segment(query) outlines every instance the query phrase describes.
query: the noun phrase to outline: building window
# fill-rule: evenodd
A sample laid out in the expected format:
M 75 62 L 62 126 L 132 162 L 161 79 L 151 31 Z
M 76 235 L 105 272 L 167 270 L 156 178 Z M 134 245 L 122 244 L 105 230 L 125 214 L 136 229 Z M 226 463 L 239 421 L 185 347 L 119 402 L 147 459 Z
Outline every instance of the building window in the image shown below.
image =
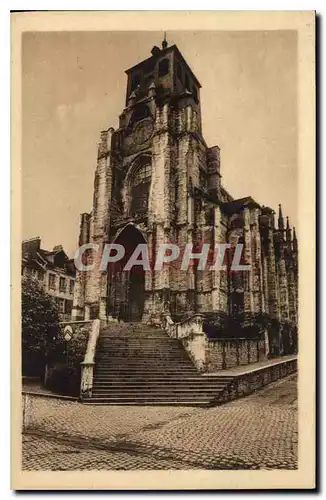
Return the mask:
M 58 304 L 59 312 L 63 314 L 65 313 L 65 300 L 61 298 L 58 299 Z
M 66 300 L 65 303 L 65 314 L 70 315 L 72 311 L 72 309 L 73 301 L 71 300 Z
M 59 287 L 59 291 L 64 292 L 66 291 L 66 279 L 62 277 L 60 277 Z
M 240 314 L 244 312 L 244 293 L 240 291 L 234 291 L 233 293 L 232 291 L 230 298 L 231 314 L 235 316 Z
M 50 273 L 49 276 L 49 288 L 51 289 L 55 289 L 55 282 L 56 278 L 55 274 Z
M 146 75 L 153 73 L 155 65 L 155 58 L 150 58 L 146 63 L 144 67 L 144 71 Z
M 214 222 L 215 214 L 214 208 L 208 207 L 205 212 L 205 221 L 206 225 L 210 226 L 214 226 Z
M 38 273 L 38 280 L 40 281 L 44 281 L 44 277 L 45 273 L 43 271 L 39 270 Z
M 166 58 L 162 60 L 161 60 L 159 64 L 158 71 L 159 77 L 161 77 L 167 75 L 169 72 L 169 60 L 170 59 Z
M 74 280 L 70 280 L 69 289 L 70 294 L 72 294 L 74 291 Z
M 180 81 L 182 81 L 182 69 L 180 64 L 178 61 L 177 66 L 177 76 Z
M 143 165 L 137 169 L 134 175 L 132 183 L 134 187 L 135 186 L 148 181 L 150 180 L 152 171 L 150 163 L 145 165 Z
M 136 171 L 132 179 L 131 186 L 131 197 L 132 195 L 131 212 L 134 213 L 142 213 L 147 211 L 149 191 L 152 171 L 150 162 L 140 166 Z
M 206 180 L 206 176 L 204 172 L 202 171 L 200 171 L 199 178 L 199 182 L 200 186 L 202 189 L 206 189 L 206 184 L 207 186 Z

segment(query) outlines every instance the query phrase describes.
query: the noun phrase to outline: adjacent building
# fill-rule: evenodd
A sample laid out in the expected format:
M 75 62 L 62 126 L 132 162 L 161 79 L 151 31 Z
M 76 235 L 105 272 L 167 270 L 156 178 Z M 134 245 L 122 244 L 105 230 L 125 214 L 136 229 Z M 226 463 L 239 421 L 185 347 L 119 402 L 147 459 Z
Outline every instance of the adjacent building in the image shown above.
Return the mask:
M 73 300 L 75 280 L 75 268 L 73 260 L 68 258 L 61 245 L 56 245 L 52 251 L 41 249 L 41 239 L 36 237 L 22 242 L 22 275 L 25 277 L 30 277 L 37 280 L 47 293 L 55 298 L 58 302 L 60 317 L 63 320 L 69 320 L 71 315 Z

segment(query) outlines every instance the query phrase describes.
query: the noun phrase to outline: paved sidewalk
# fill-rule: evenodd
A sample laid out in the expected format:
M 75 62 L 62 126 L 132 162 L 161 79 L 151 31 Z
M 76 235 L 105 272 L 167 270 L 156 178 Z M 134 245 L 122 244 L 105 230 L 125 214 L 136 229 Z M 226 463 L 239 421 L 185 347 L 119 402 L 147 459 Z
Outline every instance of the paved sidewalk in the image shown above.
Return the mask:
M 27 410 L 27 432 L 23 437 L 23 468 L 29 470 L 87 470 L 102 469 L 111 470 L 162 469 L 170 468 L 183 469 L 250 469 L 297 468 L 297 380 L 295 375 L 272 384 L 263 390 L 245 398 L 217 407 L 207 409 L 203 408 L 115 406 L 88 406 L 75 402 L 66 402 L 44 398 L 32 398 L 31 406 Z
M 44 387 L 41 383 L 41 381 L 27 381 L 27 382 L 23 380 L 22 389 L 22 394 L 27 394 L 33 396 L 44 396 L 52 398 L 73 401 L 77 401 L 78 397 L 68 396 L 56 393 Z
M 297 359 L 297 355 L 293 355 L 289 355 L 270 359 L 249 364 L 249 365 L 236 366 L 232 368 L 223 370 L 218 370 L 217 372 L 205 373 L 204 372 L 203 376 L 217 376 L 215 375 L 224 376 L 237 376 L 249 373 L 269 367 L 284 363 L 284 362 L 293 360 Z

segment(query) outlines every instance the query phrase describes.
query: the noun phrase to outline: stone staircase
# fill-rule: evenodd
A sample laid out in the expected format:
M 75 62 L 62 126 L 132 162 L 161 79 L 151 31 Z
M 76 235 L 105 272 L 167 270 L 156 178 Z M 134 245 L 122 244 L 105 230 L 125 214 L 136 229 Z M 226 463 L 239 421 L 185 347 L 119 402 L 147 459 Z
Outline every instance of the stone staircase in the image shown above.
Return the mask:
M 211 376 L 207 377 L 200 375 L 179 340 L 170 338 L 165 331 L 138 323 L 118 323 L 101 330 L 97 346 L 96 354 L 92 397 L 84 399 L 84 403 L 93 404 L 142 405 L 175 405 L 208 406 L 216 403 L 228 385 L 232 381 L 232 377 Z

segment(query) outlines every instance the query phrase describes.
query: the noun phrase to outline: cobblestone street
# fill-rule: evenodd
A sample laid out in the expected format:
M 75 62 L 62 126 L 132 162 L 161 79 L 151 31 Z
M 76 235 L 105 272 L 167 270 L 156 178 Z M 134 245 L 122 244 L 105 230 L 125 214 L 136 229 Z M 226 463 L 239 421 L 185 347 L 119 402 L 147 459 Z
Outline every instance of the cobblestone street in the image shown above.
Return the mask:
M 191 469 L 248 469 L 297 468 L 297 376 L 290 376 L 248 397 L 215 408 L 116 406 L 89 406 L 78 403 L 41 397 L 27 397 L 25 411 L 25 432 L 23 436 L 23 470 L 90 470 Z

